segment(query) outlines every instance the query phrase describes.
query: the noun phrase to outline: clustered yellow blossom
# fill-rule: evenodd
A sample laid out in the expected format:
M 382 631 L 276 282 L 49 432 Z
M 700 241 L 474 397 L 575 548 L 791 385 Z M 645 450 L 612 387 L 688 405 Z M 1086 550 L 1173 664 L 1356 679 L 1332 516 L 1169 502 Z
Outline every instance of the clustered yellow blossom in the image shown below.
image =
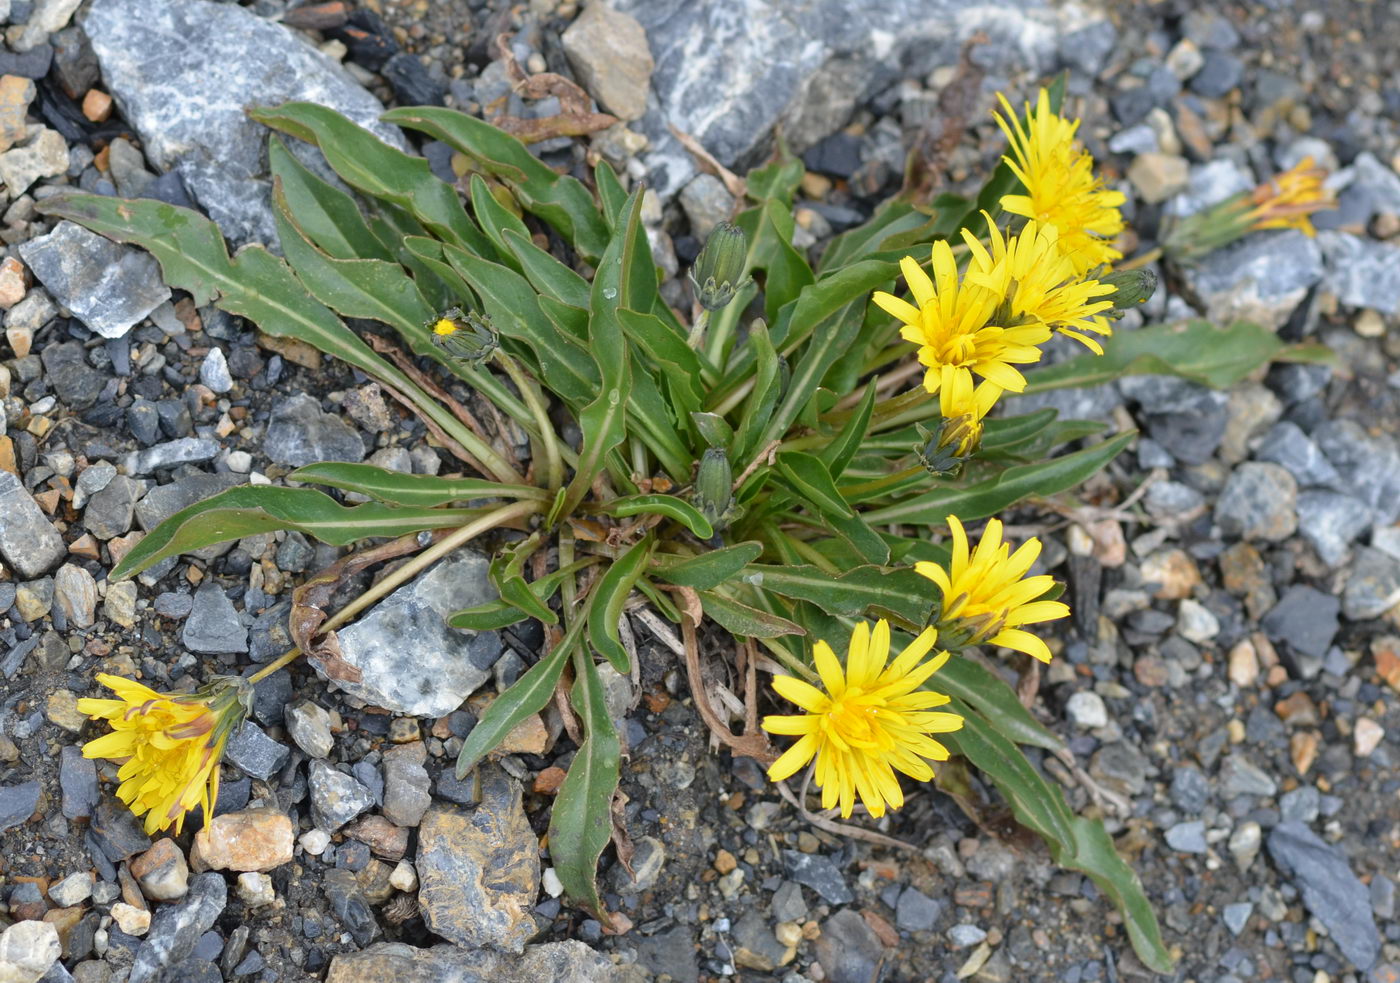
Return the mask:
M 1068 606 L 1058 601 L 1040 599 L 1056 585 L 1051 575 L 1025 576 L 1041 552 L 1041 542 L 1033 537 L 1013 553 L 1002 539 L 1002 523 L 997 519 L 990 520 L 976 548 L 971 550 L 965 530 L 956 515 L 946 518 L 952 535 L 952 554 L 949 569 L 933 562 L 918 562 L 914 570 L 937 584 L 942 596 L 937 622 L 940 632 L 964 645 L 991 644 L 1026 653 L 1043 662 L 1049 662 L 1052 654 L 1044 641 L 1021 626 L 1064 618 L 1070 613 Z
M 101 673 L 96 680 L 116 693 L 117 699 L 79 699 L 78 712 L 110 722 L 112 731 L 83 745 L 84 757 L 120 760 L 118 797 L 139 817 L 145 814 L 145 831 L 149 835 L 174 825 L 178 834 L 187 813 L 200 804 L 209 818 L 218 795 L 220 762 L 227 739 L 246 714 L 252 690 L 241 680 L 223 677 L 196 694 L 161 694 L 133 680 Z
M 1255 231 L 1295 228 L 1310 237 L 1316 234 L 1310 218 L 1313 213 L 1336 206 L 1334 196 L 1324 184 L 1327 172 L 1314 164 L 1313 158 L 1305 157 L 1297 165 L 1248 191 L 1234 195 L 1217 204 L 1172 223 L 1164 237 L 1162 248 L 1166 255 L 1179 262 L 1196 260 Z
M 813 658 L 822 689 L 793 676 L 777 676 L 772 683 L 777 692 L 806 711 L 799 715 L 766 716 L 762 726 L 771 733 L 800 737 L 769 769 L 770 780 L 783 781 L 816 758 L 814 780 L 822 792 L 822 808 L 840 807 L 842 817 L 851 816 L 857 796 L 872 816 L 883 816 L 887 808 L 900 809 L 904 800 L 896 770 L 918 781 L 929 781 L 934 774 L 930 761 L 947 761 L 949 750 L 928 735 L 960 730 L 964 719 L 958 714 L 931 709 L 949 703 L 949 696 L 919 687 L 949 659 L 945 651 L 923 662 L 938 639 L 937 629 L 927 628 L 889 663 L 890 631 L 888 621 L 879 620 L 872 631 L 866 622 L 857 623 L 852 634 L 844 667 L 826 642 L 815 643 Z

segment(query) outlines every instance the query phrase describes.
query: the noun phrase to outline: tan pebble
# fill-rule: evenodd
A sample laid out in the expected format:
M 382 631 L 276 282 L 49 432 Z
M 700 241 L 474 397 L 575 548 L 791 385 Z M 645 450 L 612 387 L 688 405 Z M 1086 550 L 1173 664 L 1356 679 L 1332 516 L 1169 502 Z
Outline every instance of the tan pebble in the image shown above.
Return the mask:
M 115 902 L 110 910 L 113 919 L 122 931 L 128 935 L 139 937 L 145 935 L 151 925 L 151 911 L 135 907 L 124 902 Z
M 1367 717 L 1361 717 L 1356 722 L 1353 736 L 1356 755 L 1361 758 L 1367 758 L 1374 752 L 1385 735 L 1385 729 L 1375 721 Z
M 112 96 L 95 88 L 89 90 L 84 96 L 81 107 L 84 116 L 91 122 L 98 123 L 106 121 L 111 115 L 113 103 Z

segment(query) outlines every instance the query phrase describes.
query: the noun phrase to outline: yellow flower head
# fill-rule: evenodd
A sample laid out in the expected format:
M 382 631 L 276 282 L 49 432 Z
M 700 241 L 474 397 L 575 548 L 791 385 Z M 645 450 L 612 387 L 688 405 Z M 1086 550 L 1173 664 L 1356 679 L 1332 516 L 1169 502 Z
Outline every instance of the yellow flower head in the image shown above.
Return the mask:
M 806 711 L 798 715 L 765 717 L 762 727 L 770 733 L 799 736 L 799 740 L 774 762 L 768 773 L 772 781 L 783 781 L 816 757 L 815 781 L 822 790 L 823 809 L 839 804 L 843 818 L 851 815 L 857 795 L 873 817 L 883 816 L 887 807 L 897 809 L 904 801 L 896 770 L 923 782 L 934 777 L 929 761 L 948 760 L 948 749 L 927 735 L 960 730 L 964 719 L 955 713 L 930 711 L 950 701 L 946 695 L 918 688 L 949 658 L 946 652 L 921 663 L 937 641 L 937 631 L 929 627 L 889 663 L 890 633 L 888 621 L 879 620 L 872 631 L 865 621 L 855 625 L 844 668 L 828 644 L 819 640 L 814 647 L 814 662 L 824 690 L 791 676 L 774 677 L 774 690 Z
M 1029 221 L 1017 236 L 1004 237 L 989 215 L 984 214 L 989 228 L 990 253 L 977 238 L 967 238 L 972 255 L 964 283 L 984 287 L 1004 299 L 995 316 L 1001 323 L 1018 324 L 1037 322 L 1080 341 L 1097 354 L 1104 353 L 1098 342 L 1083 332 L 1087 331 L 1109 336 L 1112 332 L 1104 318 L 1094 316 L 1113 307 L 1112 300 L 1104 299 L 1114 294 L 1116 288 L 1094 279 L 1085 279 L 1058 245 L 1060 234 L 1055 226 Z
M 1000 204 L 1005 211 L 1054 227 L 1060 232 L 1059 247 L 1079 275 L 1122 257 L 1109 241 L 1120 234 L 1125 226 L 1119 209 L 1126 197 L 1120 192 L 1105 189 L 1093 171 L 1093 158 L 1074 140 L 1080 120 L 1068 120 L 1051 110 L 1048 91 L 1041 87 L 1033 112 L 1027 103 L 1025 121 L 1016 115 L 1005 95 L 998 96 L 1006 115 L 993 114 L 1009 141 L 1011 154 L 1004 158 L 1025 189 L 1025 194 L 1003 195 Z
M 79 699 L 78 711 L 96 719 L 106 719 L 113 731 L 86 743 L 83 750 L 84 757 L 122 760 L 118 796 L 137 816 L 146 815 L 145 831 L 149 835 L 174 825 L 178 834 L 186 814 L 197 805 L 203 805 L 205 818 L 212 817 L 219 784 L 219 763 L 228 737 L 245 716 L 252 690 L 240 680 L 223 677 L 195 695 L 160 694 L 133 680 L 101 673 L 96 680 L 116 693 L 117 699 Z
M 1309 217 L 1314 212 L 1334 206 L 1332 192 L 1324 187 L 1323 182 L 1327 175 L 1325 169 L 1315 166 L 1312 157 L 1306 157 L 1294 167 L 1259 185 L 1250 193 L 1249 200 L 1253 206 L 1248 213 L 1254 230 L 1277 228 L 1297 228 L 1309 236 L 1316 235 Z
M 931 259 L 932 280 L 911 256 L 901 259 L 901 268 L 914 299 L 913 304 L 882 291 L 872 296 L 877 305 L 903 323 L 902 337 L 921 346 L 917 357 L 927 369 L 924 384 L 927 391 L 936 394 L 946 385 L 961 377 L 971 383 L 971 372 L 1005 390 L 1020 392 L 1026 387 L 1025 377 L 1013 365 L 1034 363 L 1042 357 L 1038 346 L 1048 340 L 1052 332 L 1039 322 L 1007 327 L 990 323 L 1003 297 L 985 287 L 959 282 L 957 263 L 946 240 L 933 243 Z M 964 238 L 971 244 L 977 239 L 964 229 Z
M 918 562 L 915 571 L 937 583 L 942 595 L 939 628 L 964 640 L 964 644 L 994 644 L 1026 653 L 1043 662 L 1050 662 L 1051 652 L 1043 640 L 1019 626 L 1067 617 L 1070 612 L 1067 604 L 1050 600 L 1037 600 L 1055 585 L 1051 575 L 1024 577 L 1041 552 L 1041 542 L 1033 537 L 1012 554 L 1009 545 L 1002 541 L 1002 522 L 992 518 L 975 550 L 970 552 L 966 532 L 956 516 L 950 515 L 947 520 L 954 540 L 950 571 L 933 562 Z

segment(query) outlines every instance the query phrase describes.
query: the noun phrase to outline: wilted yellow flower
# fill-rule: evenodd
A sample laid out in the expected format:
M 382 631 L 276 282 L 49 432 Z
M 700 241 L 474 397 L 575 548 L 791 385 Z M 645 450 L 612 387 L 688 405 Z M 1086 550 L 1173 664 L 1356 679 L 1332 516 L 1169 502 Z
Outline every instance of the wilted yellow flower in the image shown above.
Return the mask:
M 1052 655 L 1044 641 L 1019 626 L 1063 618 L 1070 614 L 1067 604 L 1051 600 L 1037 600 L 1053 588 L 1055 579 L 1048 575 L 1024 577 L 1041 552 L 1041 542 L 1032 537 L 1013 554 L 1002 540 L 1002 522 L 992 518 L 975 550 L 970 552 L 967 535 L 957 516 L 949 515 L 947 519 L 953 539 L 950 571 L 933 562 L 918 562 L 915 571 L 935 582 L 943 595 L 937 623 L 939 629 L 965 645 L 993 644 L 1023 652 L 1043 662 L 1049 662 Z
M 983 420 L 1004 390 L 987 381 L 974 386 L 970 375 L 962 374 L 954 377 L 951 383 L 940 388 L 939 394 L 942 423 L 936 433 L 930 433 L 920 425 L 919 430 L 925 442 L 915 449 L 925 468 L 936 476 L 955 474 L 966 460 L 979 449 L 983 433 Z
M 1316 235 L 1309 215 L 1335 206 L 1334 195 L 1323 185 L 1327 171 L 1316 166 L 1311 157 L 1306 157 L 1294 167 L 1257 186 L 1249 192 L 1241 192 L 1199 212 L 1173 221 L 1165 233 L 1161 250 L 1168 256 L 1180 262 L 1198 259 L 1255 231 L 1271 229 L 1295 228 L 1310 236 Z
M 1051 110 L 1048 90 L 1040 88 L 1034 111 L 1026 104 L 1027 121 L 1021 121 L 1004 95 L 997 95 L 1006 114 L 993 113 L 1010 144 L 1011 155 L 1004 158 L 1023 185 L 1026 193 L 1003 196 L 1000 203 L 1003 210 L 1056 228 L 1059 232 L 1058 246 L 1079 274 L 1122 258 L 1110 242 L 1125 228 L 1120 209 L 1126 198 L 1121 192 L 1107 190 L 1093 172 L 1093 157 L 1074 140 L 1080 120 L 1068 120 Z
M 949 702 L 949 696 L 919 688 L 948 658 L 946 651 L 921 664 L 937 640 L 937 630 L 928 627 L 889 664 L 890 625 L 882 618 L 871 631 L 867 622 L 857 624 L 852 635 L 844 669 L 829 645 L 819 640 L 814 647 L 814 663 L 825 691 L 792 676 L 776 676 L 773 681 L 774 690 L 807 712 L 799 715 L 765 717 L 762 727 L 770 733 L 799 736 L 799 740 L 772 764 L 768 773 L 771 781 L 785 780 L 816 757 L 815 781 L 822 790 L 822 808 L 840 807 L 842 817 L 850 817 L 857 795 L 873 817 L 883 816 L 887 807 L 897 809 L 904 801 L 896 770 L 922 782 L 934 777 L 930 761 L 948 760 L 949 750 L 927 735 L 960 730 L 964 719 L 956 713 L 930 711 Z
M 961 376 L 970 384 L 972 372 L 1005 390 L 1020 392 L 1025 388 L 1025 378 L 1013 365 L 1034 363 L 1042 357 L 1038 346 L 1050 338 L 1050 329 L 1039 321 L 1010 327 L 990 323 L 1002 300 L 1001 295 L 984 287 L 959 282 L 957 262 L 947 241 L 940 240 L 932 246 L 932 280 L 911 256 L 901 259 L 901 268 L 914 299 L 914 305 L 882 291 L 872 295 L 875 303 L 904 324 L 900 336 L 921 346 L 917 356 L 926 369 L 924 384 L 927 391 L 935 394 Z M 964 238 L 971 244 L 977 239 L 964 229 Z
M 116 693 L 117 699 L 79 699 L 77 710 L 95 719 L 106 719 L 114 730 L 83 745 L 84 757 L 120 760 L 118 797 L 138 816 L 144 815 L 147 835 L 175 826 L 178 834 L 186 814 L 197 805 L 203 805 L 205 818 L 212 817 L 219 786 L 219 763 L 228 737 L 245 716 L 251 700 L 251 688 L 243 680 L 224 676 L 195 694 L 160 694 L 133 680 L 101 673 L 96 680 Z
M 1004 299 L 993 319 L 1005 325 L 1039 322 L 1085 344 L 1098 355 L 1103 353 L 1101 345 L 1084 331 L 1107 335 L 1112 331 L 1104 318 L 1094 316 L 1114 307 L 1106 297 L 1115 293 L 1115 287 L 1084 277 L 1058 246 L 1060 234 L 1055 226 L 1029 221 L 1017 236 L 1004 237 L 988 215 L 990 252 L 975 238 L 967 239 L 973 254 L 964 283 L 982 286 Z
M 1332 192 L 1323 186 L 1327 171 L 1315 165 L 1312 157 L 1305 157 L 1294 167 L 1257 186 L 1250 194 L 1249 200 L 1253 206 L 1250 210 L 1254 230 L 1277 228 L 1298 228 L 1310 237 L 1316 234 L 1309 215 L 1334 205 Z

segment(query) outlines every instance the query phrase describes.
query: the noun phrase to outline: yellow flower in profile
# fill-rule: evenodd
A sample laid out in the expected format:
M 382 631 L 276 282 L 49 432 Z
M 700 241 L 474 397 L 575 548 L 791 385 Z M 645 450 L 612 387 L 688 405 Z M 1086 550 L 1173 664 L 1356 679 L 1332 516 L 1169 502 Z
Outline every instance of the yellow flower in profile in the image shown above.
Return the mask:
M 1311 157 L 1305 157 L 1294 167 L 1255 187 L 1249 195 L 1249 201 L 1253 206 L 1248 213 L 1254 230 L 1278 228 L 1297 228 L 1312 238 L 1316 233 L 1309 216 L 1314 212 L 1331 207 L 1335 204 L 1332 193 L 1323 183 L 1327 175 L 1326 170 L 1316 166 Z
M 964 725 L 961 715 L 931 710 L 949 702 L 949 696 L 918 688 L 948 660 L 947 652 L 921 662 L 937 642 L 937 630 L 928 627 L 890 663 L 890 628 L 882 618 L 872 630 L 865 621 L 855 625 L 844 668 L 828 644 L 819 640 L 814 647 L 814 662 L 824 690 L 791 676 L 774 677 L 774 690 L 807 712 L 799 715 L 766 716 L 762 727 L 771 733 L 800 737 L 798 741 L 774 762 L 767 773 L 772 781 L 782 781 L 816 758 L 815 781 L 822 790 L 822 807 L 827 810 L 839 804 L 842 817 L 851 816 L 857 795 L 873 817 L 883 816 L 887 808 L 899 809 L 904 801 L 896 770 L 922 782 L 932 779 L 934 773 L 929 761 L 947 761 L 949 750 L 927 735 L 955 731 Z
M 1114 287 L 1094 279 L 1085 279 L 1059 247 L 1060 232 L 1055 226 L 1029 221 L 1017 236 L 1004 237 L 989 215 L 985 215 L 989 231 L 990 252 L 975 237 L 967 240 L 973 255 L 964 282 L 985 288 L 1004 299 L 995 317 L 1000 323 L 1015 324 L 1039 322 L 1079 341 L 1098 354 L 1104 354 L 1101 345 L 1084 331 L 1107 335 L 1112 331 L 1104 318 L 1094 316 L 1113 307 L 1112 300 L 1103 299 L 1116 293 Z
M 966 532 L 957 517 L 950 514 L 947 519 L 953 539 L 950 570 L 929 561 L 915 564 L 916 571 L 937 584 L 943 596 L 937 626 L 964 645 L 992 644 L 1023 652 L 1045 663 L 1052 657 L 1046 642 L 1019 626 L 1063 618 L 1070 614 L 1067 604 L 1051 600 L 1037 600 L 1053 588 L 1054 580 L 1050 575 L 1025 576 L 1041 552 L 1041 541 L 1032 537 L 1012 554 L 1002 539 L 1001 520 L 991 519 L 975 550 L 970 551 Z
M 1060 249 L 1079 274 L 1122 258 L 1110 242 L 1125 229 L 1120 209 L 1126 200 L 1124 194 L 1104 188 L 1101 180 L 1094 175 L 1092 156 L 1075 142 L 1080 120 L 1068 120 L 1051 110 L 1048 90 L 1040 88 L 1034 110 L 1027 104 L 1025 121 L 1018 117 L 1003 94 L 997 95 L 1006 114 L 993 113 L 1010 144 L 1010 155 L 1004 158 L 1024 187 L 1025 193 L 1003 196 L 1000 203 L 1003 210 L 1058 229 Z
M 174 825 L 178 834 L 186 814 L 197 805 L 203 805 L 205 818 L 212 817 L 219 786 L 219 764 L 227 739 L 246 714 L 252 691 L 242 680 L 224 676 L 196 694 L 160 694 L 133 680 L 101 673 L 96 680 L 116 693 L 117 699 L 79 699 L 77 710 L 95 719 L 106 719 L 114 730 L 83 745 L 84 757 L 120 760 L 118 797 L 138 816 L 145 815 L 145 831 L 149 835 Z
M 962 377 L 970 385 L 972 372 L 1006 391 L 1021 392 L 1026 386 L 1025 378 L 1013 365 L 1034 363 L 1042 357 L 1039 346 L 1052 336 L 1048 327 L 1038 322 L 1014 326 L 990 324 L 1003 296 L 987 288 L 960 282 L 957 262 L 947 241 L 934 242 L 931 256 L 932 280 L 911 256 L 901 259 L 901 267 L 914 300 L 913 304 L 882 291 L 873 294 L 874 303 L 903 323 L 902 338 L 920 345 L 918 359 L 926 368 L 924 388 L 933 395 Z M 964 237 L 971 245 L 977 239 L 964 229 Z
M 983 434 L 983 420 L 1002 394 L 1001 388 L 986 381 L 974 386 L 970 374 L 956 375 L 950 384 L 942 386 L 939 391 L 940 409 L 943 420 L 937 432 L 931 434 L 920 425 L 919 430 L 925 442 L 915 448 L 925 468 L 935 476 L 958 474 L 964 462 L 979 450 Z

